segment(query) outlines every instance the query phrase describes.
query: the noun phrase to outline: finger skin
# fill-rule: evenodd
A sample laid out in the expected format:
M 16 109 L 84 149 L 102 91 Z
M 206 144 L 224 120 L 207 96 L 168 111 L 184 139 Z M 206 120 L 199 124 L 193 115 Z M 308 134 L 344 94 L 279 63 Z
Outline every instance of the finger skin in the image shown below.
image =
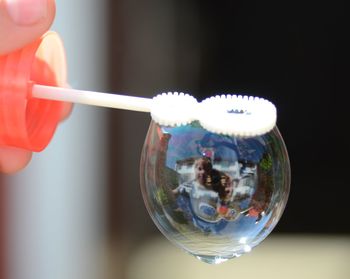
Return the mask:
M 16 172 L 24 168 L 29 162 L 32 156 L 32 152 L 26 150 L 10 147 L 0 147 L 0 173 L 11 174 Z
M 0 55 L 7 54 L 23 47 L 38 38 L 50 28 L 55 16 L 56 9 L 54 0 L 47 0 L 47 12 L 45 17 L 34 23 L 29 25 L 18 25 L 13 22 L 7 11 L 5 0 L 0 0 Z M 12 174 L 24 168 L 29 162 L 32 156 L 32 152 L 17 148 L 0 146 L 0 173 Z
M 55 4 L 55 0 L 47 0 L 47 10 L 46 17 L 44 17 L 36 23 L 28 25 L 18 25 L 14 23 L 7 12 L 5 0 L 0 0 L 0 55 L 8 53 L 14 51 L 23 47 L 36 39 L 46 32 L 50 27 L 54 19 L 56 10 Z

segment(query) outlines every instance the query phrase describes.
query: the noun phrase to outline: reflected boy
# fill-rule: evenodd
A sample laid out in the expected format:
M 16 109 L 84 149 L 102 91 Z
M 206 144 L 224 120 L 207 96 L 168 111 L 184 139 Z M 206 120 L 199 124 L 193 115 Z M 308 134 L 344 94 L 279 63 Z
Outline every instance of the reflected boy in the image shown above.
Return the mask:
M 195 180 L 201 185 L 202 185 L 207 188 L 211 189 L 212 185 L 211 184 L 211 179 L 212 165 L 210 159 L 206 158 L 208 157 L 204 157 L 196 160 L 194 165 L 195 175 Z
M 203 157 L 196 160 L 194 164 L 194 175 L 195 179 L 191 181 L 183 183 L 172 191 L 175 195 L 184 194 L 189 197 L 190 205 L 183 204 L 179 206 L 183 209 L 187 206 L 190 211 L 191 211 L 194 218 L 193 221 L 196 222 L 196 217 L 197 217 L 204 221 L 211 222 L 216 221 L 218 216 L 217 211 L 217 205 L 219 201 L 219 196 L 217 192 L 213 190 L 212 176 L 213 168 L 210 159 L 206 157 Z

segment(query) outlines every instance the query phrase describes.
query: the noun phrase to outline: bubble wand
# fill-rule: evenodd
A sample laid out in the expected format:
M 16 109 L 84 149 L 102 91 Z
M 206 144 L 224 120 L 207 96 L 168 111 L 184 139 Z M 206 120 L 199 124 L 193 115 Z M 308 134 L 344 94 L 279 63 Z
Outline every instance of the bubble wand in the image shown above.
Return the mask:
M 173 92 L 163 93 L 158 95 L 152 99 L 146 98 L 114 94 L 55 87 L 39 85 L 34 85 L 32 89 L 32 96 L 36 98 L 75 103 L 142 112 L 150 112 L 153 120 L 162 125 L 175 126 L 184 125 L 196 120 L 200 122 L 202 126 L 210 131 L 223 134 L 239 136 L 254 136 L 263 134 L 269 131 L 275 126 L 276 120 L 276 109 L 273 104 L 266 100 L 261 98 L 236 95 L 222 95 L 206 99 L 199 104 L 196 99 L 188 94 Z

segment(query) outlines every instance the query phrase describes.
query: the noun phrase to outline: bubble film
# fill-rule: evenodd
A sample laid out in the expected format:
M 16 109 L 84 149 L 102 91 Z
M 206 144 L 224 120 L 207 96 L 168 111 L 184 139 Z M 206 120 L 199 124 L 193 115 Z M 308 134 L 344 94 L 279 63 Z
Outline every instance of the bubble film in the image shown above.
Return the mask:
M 141 159 L 141 185 L 143 197 L 147 208 L 153 220 L 162 233 L 171 241 L 199 259 L 208 263 L 220 263 L 248 252 L 262 241 L 274 228 L 281 216 L 288 198 L 290 181 L 290 170 L 288 157 L 286 149 L 277 127 L 262 136 L 243 138 L 215 134 L 203 129 L 198 122 L 178 127 L 161 126 L 152 121 L 145 142 Z

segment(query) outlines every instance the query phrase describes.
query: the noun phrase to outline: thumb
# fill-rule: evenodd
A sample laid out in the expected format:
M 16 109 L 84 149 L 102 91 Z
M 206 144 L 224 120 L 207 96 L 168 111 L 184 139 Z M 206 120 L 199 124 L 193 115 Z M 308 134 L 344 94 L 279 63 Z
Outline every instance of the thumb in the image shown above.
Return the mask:
M 47 31 L 53 22 L 55 14 L 55 0 L 0 0 L 0 55 L 11 52 L 23 47 L 27 44 L 33 41 Z

